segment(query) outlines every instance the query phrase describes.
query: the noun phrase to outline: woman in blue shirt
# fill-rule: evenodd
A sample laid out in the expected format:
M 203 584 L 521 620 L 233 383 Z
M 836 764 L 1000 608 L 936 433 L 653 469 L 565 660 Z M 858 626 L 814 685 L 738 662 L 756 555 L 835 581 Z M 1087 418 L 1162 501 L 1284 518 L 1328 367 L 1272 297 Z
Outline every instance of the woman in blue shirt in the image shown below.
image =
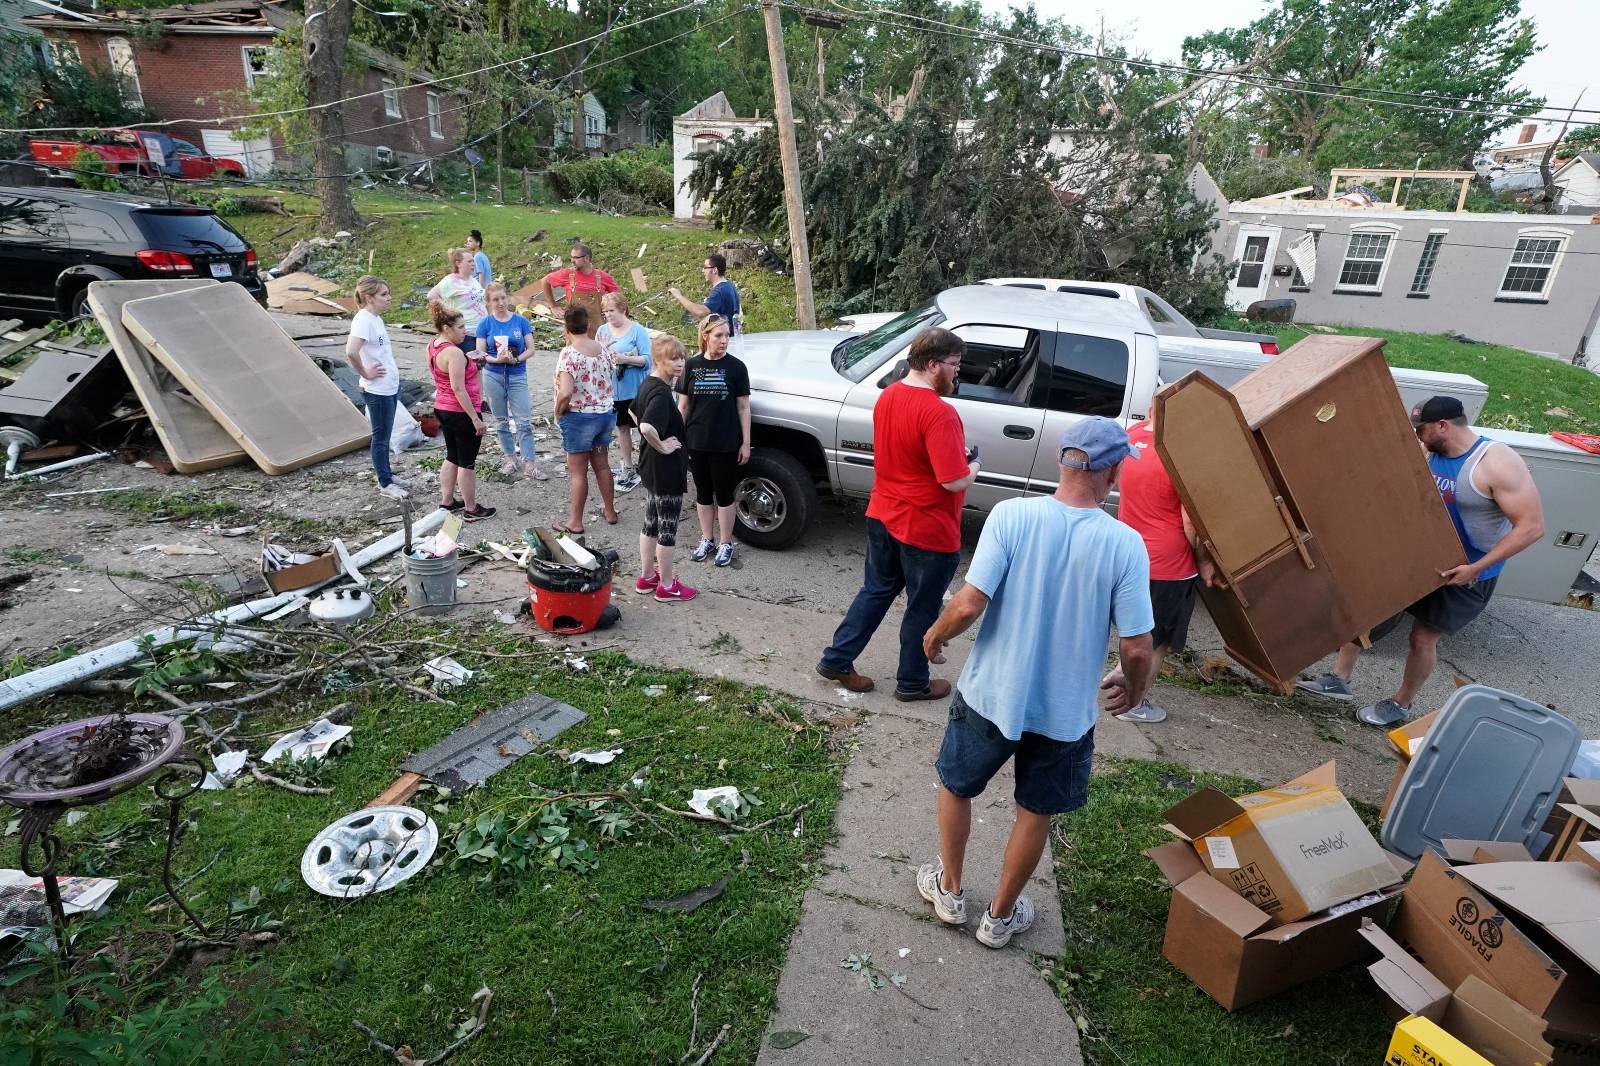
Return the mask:
M 488 287 L 486 294 L 489 311 L 476 328 L 478 358 L 483 362 L 483 393 L 495 418 L 497 436 L 506 459 L 501 468 L 502 475 L 510 476 L 517 473 L 520 453 L 522 472 L 538 480 L 548 480 L 548 475 L 537 460 L 531 422 L 531 405 L 525 362 L 532 353 L 532 326 L 525 317 L 510 310 L 505 284 L 495 282 Z
M 640 476 L 636 470 L 632 434 L 636 424 L 630 409 L 640 386 L 651 372 L 651 336 L 643 325 L 628 319 L 629 303 L 620 292 L 609 292 L 601 299 L 605 321 L 596 332 L 595 340 L 613 353 L 617 368 L 614 406 L 623 463 L 615 483 L 617 492 L 627 492 L 640 485 Z
M 493 277 L 489 259 L 483 249 L 483 237 L 479 230 L 474 229 L 470 232 L 466 248 L 473 255 L 474 267 L 474 275 L 480 284 L 486 290 L 493 281 Z

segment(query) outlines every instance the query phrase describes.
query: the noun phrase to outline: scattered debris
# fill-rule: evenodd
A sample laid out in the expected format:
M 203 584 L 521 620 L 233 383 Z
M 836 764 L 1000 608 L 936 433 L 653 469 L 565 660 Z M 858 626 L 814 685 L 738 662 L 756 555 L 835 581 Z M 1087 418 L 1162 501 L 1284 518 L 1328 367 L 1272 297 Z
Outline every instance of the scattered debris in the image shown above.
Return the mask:
M 212 556 L 220 554 L 214 549 L 204 546 L 181 544 L 148 544 L 135 549 L 135 553 L 154 551 L 166 556 Z
M 694 789 L 688 807 L 693 811 L 704 816 L 719 816 L 723 811 L 713 809 L 714 804 L 725 811 L 729 806 L 737 809 L 742 795 L 736 786 L 720 786 L 707 789 Z
M 566 761 L 570 764 L 581 762 L 598 765 L 605 765 L 610 763 L 619 755 L 623 753 L 623 749 L 615 749 L 591 751 L 581 751 L 570 754 Z
M 712 884 L 701 887 L 679 896 L 666 899 L 645 899 L 641 905 L 648 910 L 667 910 L 685 913 L 691 913 L 722 894 L 729 880 L 725 877 Z
M 810 1033 L 798 1030 L 784 1030 L 771 1033 L 768 1038 L 768 1045 L 779 1050 L 788 1050 L 810 1038 Z
M 437 1066 L 484 1031 L 486 1027 L 488 1013 L 494 992 L 484 985 L 473 995 L 472 1002 L 478 1004 L 478 1012 L 470 1022 L 465 1032 L 446 1048 L 428 1058 L 416 1058 L 407 1045 L 397 1048 L 382 1041 L 374 1031 L 357 1019 L 351 1024 L 367 1038 L 371 1045 L 391 1055 L 399 1066 Z M 554 999 L 552 995 L 552 1005 L 554 1009 Z
M 650 698 L 658 698 L 663 695 L 668 691 L 666 687 L 661 685 L 647 685 L 642 688 L 644 695 Z
M 482 783 L 494 774 L 570 727 L 585 720 L 587 716 L 576 708 L 537 693 L 532 694 L 491 712 L 475 722 L 455 731 L 439 743 L 407 760 L 401 768 L 446 788 L 463 790 Z
M 474 675 L 475 671 L 467 668 L 449 656 L 440 656 L 424 664 L 424 668 L 435 680 L 435 688 L 446 689 L 466 684 Z
M 290 760 L 319 759 L 326 757 L 334 746 L 352 733 L 352 726 L 331 723 L 328 719 L 323 718 L 302 730 L 296 731 L 281 737 L 269 747 L 260 760 L 261 764 L 270 765 L 287 756 Z

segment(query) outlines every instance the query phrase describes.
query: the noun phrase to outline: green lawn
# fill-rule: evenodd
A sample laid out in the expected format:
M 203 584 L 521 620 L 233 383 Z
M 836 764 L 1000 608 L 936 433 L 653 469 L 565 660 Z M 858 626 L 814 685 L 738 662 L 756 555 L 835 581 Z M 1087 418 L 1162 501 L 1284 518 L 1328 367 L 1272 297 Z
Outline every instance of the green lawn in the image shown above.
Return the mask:
M 553 267 L 548 256 L 560 256 L 564 266 L 571 242 L 582 240 L 594 249 L 596 266 L 611 273 L 635 307 L 636 319 L 689 340 L 694 330 L 682 321 L 681 308 L 663 291 L 674 284 L 693 299 L 704 299 L 704 282 L 700 267 L 705 255 L 730 235 L 705 226 L 677 224 L 670 216 L 612 217 L 571 206 L 473 204 L 459 197 L 444 200 L 385 192 L 358 192 L 357 208 L 377 224 L 360 234 L 338 270 L 327 275 L 349 288 L 366 269 L 368 252 L 372 252 L 372 272 L 389 279 L 397 301 L 386 318 L 392 322 L 419 321 L 424 317 L 422 294 L 446 273 L 445 250 L 463 243 L 470 228 L 483 231 L 496 278 L 515 288 L 538 281 Z M 746 328 L 754 332 L 793 328 L 793 279 L 757 268 L 729 271 L 740 291 Z M 273 214 L 247 214 L 228 218 L 254 243 L 264 265 L 274 264 L 301 237 L 319 235 L 313 218 L 284 235 L 294 220 Z M 303 195 L 280 193 L 290 211 L 301 214 L 316 210 L 315 200 Z M 640 294 L 632 286 L 629 270 L 636 265 L 645 272 L 650 291 Z M 434 212 L 424 216 L 391 215 L 386 213 L 419 210 Z M 543 229 L 548 234 L 537 243 L 525 240 Z
M 717 1061 L 752 1061 L 770 1013 L 787 943 L 833 821 L 842 764 L 829 729 L 805 724 L 791 705 L 766 693 L 685 673 L 640 669 L 614 653 L 590 653 L 586 672 L 554 658 L 494 660 L 469 649 L 527 653 L 528 640 L 457 635 L 460 660 L 481 671 L 446 707 L 387 690 L 303 694 L 245 728 L 261 733 L 270 721 L 301 723 L 347 697 L 358 701 L 352 750 L 334 757 L 318 781 L 334 794 L 304 797 L 251 781 L 226 792 L 200 792 L 186 807 L 195 818 L 174 863 L 180 875 L 222 856 L 184 895 L 212 923 L 239 909 L 237 920 L 257 926 L 281 920 L 282 941 L 200 966 L 173 965 L 122 1009 L 102 995 L 82 999 L 85 1030 L 116 1033 L 125 1015 L 165 999 L 165 1012 L 178 1011 L 191 1036 L 160 1062 L 370 1063 L 381 1060 L 350 1024 L 357 1017 L 389 1041 L 429 1055 L 453 1041 L 474 992 L 484 984 L 495 991 L 487 1032 L 452 1060 L 468 1064 L 675 1062 L 689 1048 L 694 1000 L 701 1051 L 725 1023 L 733 1027 Z M 301 853 L 317 829 L 377 796 L 410 753 L 431 745 L 474 716 L 535 690 L 573 703 L 591 716 L 553 742 L 569 750 L 621 747 L 624 753 L 611 765 L 573 767 L 560 758 L 532 753 L 465 795 L 417 797 L 441 828 L 440 850 L 423 874 L 387 893 L 346 903 L 313 895 L 298 876 Z M 618 840 L 603 839 L 584 811 L 572 816 L 572 831 L 598 850 L 592 873 L 540 867 L 486 881 L 487 864 L 455 861 L 451 827 L 500 810 L 518 817 L 537 810 L 540 795 L 620 789 L 647 766 L 647 789 L 634 795 L 684 809 L 691 789 L 728 783 L 755 790 L 762 803 L 745 821 L 779 817 L 770 828 L 745 834 L 656 812 L 661 830 L 639 821 Z M 158 891 L 160 822 L 142 789 L 98 809 L 69 830 L 65 869 L 121 877 L 109 917 L 86 927 L 79 948 L 131 949 L 136 965 L 157 949 L 138 938 L 141 930 L 185 928 L 175 911 L 145 911 Z M 18 1049 L 40 1030 L 62 1035 L 73 1025 L 50 1016 L 52 981 L 7 988 L 0 1012 L 0 1048 Z M 42 723 L 109 707 L 68 696 L 46 711 L 34 704 L 11 714 L 0 741 L 8 742 Z M 692 913 L 643 910 L 642 900 L 680 895 L 725 877 L 724 893 Z M 203 971 L 219 980 L 214 1006 L 196 996 L 195 982 Z M 252 1037 L 254 1011 L 265 1006 L 283 1015 Z M 91 1061 L 17 1052 L 6 1063 Z M 15 864 L 15 835 L 0 843 L 0 865 Z M 177 1048 L 203 1046 L 210 1056 L 184 1057 Z M 146 1061 L 121 1049 L 107 1061 Z M 803 819 L 781 817 L 806 803 Z M 137 1027 L 152 1029 L 148 1010 Z
M 1559 430 L 1600 433 L 1600 375 L 1562 361 L 1503 346 L 1483 344 L 1464 344 L 1443 335 L 1410 333 L 1363 327 L 1319 327 L 1318 331 L 1386 338 L 1385 357 L 1392 366 L 1468 374 L 1488 385 L 1488 395 L 1480 425 L 1535 432 Z M 1308 330 L 1297 324 L 1271 324 L 1229 319 L 1225 327 L 1275 334 L 1284 349 L 1308 336 Z
M 1171 763 L 1111 760 L 1091 777 L 1089 805 L 1059 825 L 1055 853 L 1068 946 L 1050 974 L 1060 995 L 1081 1024 L 1085 1059 L 1097 1066 L 1170 1066 L 1206 1063 L 1252 1066 L 1370 1063 L 1380 1062 L 1393 1027 L 1381 1010 L 1364 967 L 1353 966 L 1228 1014 L 1161 955 L 1170 894 L 1168 883 L 1142 851 L 1172 838 L 1160 829 L 1162 812 L 1195 787 L 1214 786 L 1234 796 L 1254 791 L 1261 786 L 1237 777 L 1194 773 Z

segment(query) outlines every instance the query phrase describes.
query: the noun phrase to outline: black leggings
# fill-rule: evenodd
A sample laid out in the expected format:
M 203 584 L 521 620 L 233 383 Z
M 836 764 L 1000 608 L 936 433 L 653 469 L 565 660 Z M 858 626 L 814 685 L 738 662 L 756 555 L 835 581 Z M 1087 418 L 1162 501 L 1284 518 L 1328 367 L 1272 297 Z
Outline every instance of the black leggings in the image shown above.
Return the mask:
M 445 444 L 447 461 L 469 471 L 474 469 L 483 437 L 475 431 L 470 415 L 462 412 L 435 409 L 435 415 L 438 419 Z
M 689 455 L 690 468 L 693 476 L 697 505 L 731 506 L 734 502 L 736 488 L 739 480 L 737 452 L 708 452 L 690 450 Z

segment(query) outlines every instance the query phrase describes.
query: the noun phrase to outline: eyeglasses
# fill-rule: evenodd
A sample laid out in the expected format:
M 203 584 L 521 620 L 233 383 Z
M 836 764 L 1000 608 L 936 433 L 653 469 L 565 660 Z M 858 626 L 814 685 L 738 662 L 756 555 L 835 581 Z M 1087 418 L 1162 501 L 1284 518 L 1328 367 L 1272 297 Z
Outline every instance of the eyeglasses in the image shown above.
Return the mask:
M 942 360 L 938 361 L 938 365 L 954 370 L 959 371 L 962 366 L 962 360 L 957 359 L 953 360 Z

